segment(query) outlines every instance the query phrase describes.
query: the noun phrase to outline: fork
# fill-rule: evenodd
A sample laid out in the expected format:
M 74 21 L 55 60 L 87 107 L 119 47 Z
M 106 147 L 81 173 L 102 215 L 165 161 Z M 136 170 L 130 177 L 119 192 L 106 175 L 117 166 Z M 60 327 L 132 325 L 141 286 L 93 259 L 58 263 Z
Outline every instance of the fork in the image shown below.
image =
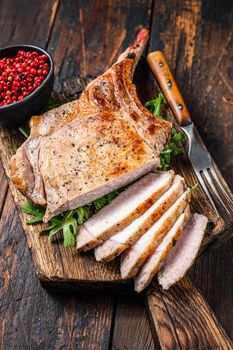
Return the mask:
M 232 195 L 228 194 L 223 185 L 216 171 L 212 157 L 204 145 L 202 141 L 199 140 L 189 112 L 185 104 L 169 67 L 163 54 L 161 51 L 156 51 L 148 54 L 147 59 L 149 65 L 161 89 L 164 94 L 176 120 L 181 128 L 187 136 L 189 141 L 188 146 L 188 155 L 193 168 L 199 182 L 209 199 L 209 200 L 217 215 L 220 216 L 209 188 L 211 188 L 216 197 L 228 214 L 232 213 L 229 203 L 233 204 L 233 200 Z M 226 200 L 228 200 L 228 205 L 226 204 Z

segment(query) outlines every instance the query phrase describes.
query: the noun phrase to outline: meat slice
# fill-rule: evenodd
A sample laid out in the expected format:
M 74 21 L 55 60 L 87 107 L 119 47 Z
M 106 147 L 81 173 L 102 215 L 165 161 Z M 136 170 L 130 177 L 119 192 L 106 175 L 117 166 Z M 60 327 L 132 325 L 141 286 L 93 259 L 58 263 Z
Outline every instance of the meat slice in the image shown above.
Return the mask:
M 191 198 L 191 192 L 189 188 L 187 191 L 183 193 L 180 197 L 168 210 L 138 241 L 132 246 L 128 249 L 122 254 L 121 263 L 120 269 L 122 278 L 129 278 L 135 276 L 139 269 L 146 260 L 153 252 L 159 245 L 167 233 L 181 214 L 183 213 L 189 202 Z
M 164 264 L 158 274 L 158 280 L 163 289 L 167 289 L 174 284 L 184 277 L 184 276 L 188 270 L 192 265 L 196 257 L 202 241 L 205 231 L 208 220 L 205 216 L 198 214 L 194 214 L 186 225 L 176 245 L 172 248 L 165 261 Z
M 40 117 L 34 116 L 30 123 L 31 131 L 29 139 L 21 146 L 11 161 L 11 168 L 12 180 L 17 187 L 36 204 L 47 206 L 44 221 L 46 222 L 52 217 L 64 211 L 76 208 L 92 201 L 112 191 L 127 185 L 159 166 L 159 155 L 169 140 L 171 129 L 171 123 L 157 118 L 142 106 L 137 96 L 136 89 L 132 82 L 133 72 L 147 42 L 149 34 L 145 28 L 139 32 L 131 46 L 120 56 L 118 60 L 110 69 L 90 83 L 83 92 L 79 100 L 63 106 Z
M 144 264 L 139 271 L 134 280 L 135 287 L 135 291 L 140 292 L 147 287 L 155 275 L 159 270 L 170 250 L 175 245 L 177 240 L 181 234 L 185 225 L 191 216 L 190 207 L 188 206 L 185 210 L 180 216 L 175 223 L 163 240 L 162 242 Z
M 83 224 L 77 237 L 77 250 L 87 250 L 92 248 L 101 243 L 116 232 L 118 232 L 128 225 L 134 220 L 144 213 L 170 186 L 174 177 L 174 172 L 172 171 L 166 172 L 150 173 L 129 187 L 117 197 L 113 200 L 111 204 L 105 207 Z
M 107 262 L 110 261 L 120 254 L 130 246 L 133 244 L 157 221 L 182 194 L 185 188 L 185 183 L 183 178 L 178 175 L 176 175 L 173 182 L 171 187 L 141 216 L 135 220 L 128 226 L 118 233 L 114 235 L 97 247 L 95 249 L 95 256 L 97 261 L 103 261 Z

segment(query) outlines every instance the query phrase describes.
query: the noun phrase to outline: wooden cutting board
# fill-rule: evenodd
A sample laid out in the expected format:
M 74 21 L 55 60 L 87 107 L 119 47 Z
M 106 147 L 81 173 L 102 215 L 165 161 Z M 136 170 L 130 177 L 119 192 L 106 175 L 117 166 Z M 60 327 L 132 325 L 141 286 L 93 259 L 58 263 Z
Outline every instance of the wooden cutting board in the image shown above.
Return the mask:
M 108 289 L 112 291 L 114 286 L 114 291 L 121 291 L 132 289 L 132 282 L 127 280 L 122 280 L 119 271 L 119 264 L 118 260 L 112 262 L 107 264 L 95 261 L 94 256 L 92 252 L 80 254 L 76 252 L 75 248 L 64 248 L 61 241 L 61 237 L 52 243 L 48 242 L 47 234 L 40 235 L 41 225 L 25 225 L 26 215 L 21 212 L 20 208 L 26 199 L 10 182 L 10 186 L 16 204 L 19 209 L 19 213 L 25 233 L 28 245 L 31 250 L 33 259 L 38 276 L 42 284 L 46 287 L 56 287 L 56 289 L 71 289 L 86 290 L 90 291 L 94 289 L 104 290 Z M 218 218 L 201 187 L 199 186 L 193 193 L 192 204 L 191 202 L 192 211 L 201 213 L 207 216 L 209 221 L 202 248 L 202 252 L 208 247 L 219 244 L 226 239 L 230 238 L 230 233 L 233 226 L 233 218 L 222 216 Z M 13 148 L 20 145 L 24 140 L 18 129 L 8 129 L 1 127 L 0 131 L 1 145 L 1 160 L 8 178 L 10 174 L 9 165 L 9 160 L 14 152 Z M 135 75 L 135 80 L 140 98 L 144 102 L 154 97 L 158 92 L 158 88 L 148 69 L 145 61 L 141 61 Z M 53 93 L 57 99 L 64 101 L 68 98 L 77 98 L 91 77 L 79 78 L 68 81 L 64 84 L 64 91 L 60 94 Z M 172 165 L 175 172 L 183 176 L 188 184 L 195 184 L 197 180 L 187 157 L 184 145 L 184 150 L 183 155 L 177 157 Z M 220 173 L 219 174 L 226 189 L 230 191 Z M 168 113 L 168 118 L 172 119 L 172 115 Z

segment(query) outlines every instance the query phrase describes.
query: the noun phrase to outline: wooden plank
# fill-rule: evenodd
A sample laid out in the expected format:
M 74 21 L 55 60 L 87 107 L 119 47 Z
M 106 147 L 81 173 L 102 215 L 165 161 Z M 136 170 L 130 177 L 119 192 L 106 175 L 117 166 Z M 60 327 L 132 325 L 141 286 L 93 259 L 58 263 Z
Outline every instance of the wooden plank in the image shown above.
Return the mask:
M 196 261 L 189 274 L 189 276 L 194 283 L 203 294 L 204 297 L 207 301 L 230 338 L 233 339 L 232 313 L 233 297 L 232 288 L 233 284 L 232 263 L 233 239 L 223 244 L 220 248 L 211 251 Z
M 206 302 L 200 293 L 190 281 L 188 278 L 185 278 L 167 291 L 162 290 L 157 283 L 152 283 L 152 287 L 148 289 L 146 300 L 148 304 L 149 313 L 152 318 L 151 324 L 154 324 L 162 350 L 181 349 L 179 350 L 194 349 L 201 349 L 210 350 L 214 349 L 225 350 L 231 350 L 233 345 Z
M 120 296 L 117 303 L 116 307 L 115 316 L 114 328 L 111 347 L 112 350 L 125 349 L 150 350 L 154 350 L 155 346 L 152 337 L 148 321 L 146 318 L 146 314 L 142 298 L 138 296 Z M 159 349 L 157 345 L 155 349 Z
M 63 90 L 63 82 L 77 76 L 84 77 L 88 76 L 95 77 L 100 74 L 110 66 L 118 56 L 121 51 L 127 47 L 134 37 L 140 25 L 148 27 L 150 16 L 150 10 L 152 1 L 143 0 L 111 1 L 89 1 L 83 0 L 79 1 L 65 0 L 61 2 L 59 11 L 48 48 L 56 63 L 56 67 L 55 71 L 56 77 L 55 89 L 59 91 Z
M 11 4 L 6 0 L 0 2 L 0 14 L 1 12 L 0 21 L 1 47 L 9 45 L 25 44 L 28 43 L 37 45 L 45 48 L 50 36 L 51 30 L 53 26 L 55 17 L 59 6 L 59 0 L 49 0 L 45 1 L 41 0 L 27 0 L 23 1 L 17 0 L 11 0 Z

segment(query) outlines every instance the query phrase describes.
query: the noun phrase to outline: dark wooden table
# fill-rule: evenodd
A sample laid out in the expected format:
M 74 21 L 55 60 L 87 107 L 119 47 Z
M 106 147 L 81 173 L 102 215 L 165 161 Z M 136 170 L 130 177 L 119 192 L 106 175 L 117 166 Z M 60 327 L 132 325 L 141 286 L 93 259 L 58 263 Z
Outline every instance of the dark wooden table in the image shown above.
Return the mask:
M 19 43 L 31 43 L 46 48 L 54 57 L 56 68 L 55 90 L 60 91 L 65 80 L 80 76 L 95 76 L 104 71 L 114 60 L 122 49 L 126 47 L 132 39 L 139 25 L 149 26 L 151 30 L 149 50 L 163 49 L 166 55 L 198 129 L 229 185 L 233 185 L 232 167 L 233 163 L 232 83 L 233 75 L 231 63 L 233 51 L 232 33 L 233 9 L 232 0 L 186 0 L 126 1 L 52 0 L 0 0 L 0 38 L 1 46 Z M 117 296 L 107 295 L 87 297 L 71 294 L 66 295 L 50 294 L 41 287 L 35 274 L 32 261 L 2 167 L 0 167 L 0 211 L 1 215 L 0 238 L 0 349 L 42 349 L 117 349 L 142 350 L 158 348 L 153 341 L 142 299 L 138 296 Z M 229 336 L 233 337 L 232 318 L 232 256 L 233 240 L 223 244 L 220 248 L 210 252 L 196 262 L 189 274 L 191 278 L 201 290 Z

